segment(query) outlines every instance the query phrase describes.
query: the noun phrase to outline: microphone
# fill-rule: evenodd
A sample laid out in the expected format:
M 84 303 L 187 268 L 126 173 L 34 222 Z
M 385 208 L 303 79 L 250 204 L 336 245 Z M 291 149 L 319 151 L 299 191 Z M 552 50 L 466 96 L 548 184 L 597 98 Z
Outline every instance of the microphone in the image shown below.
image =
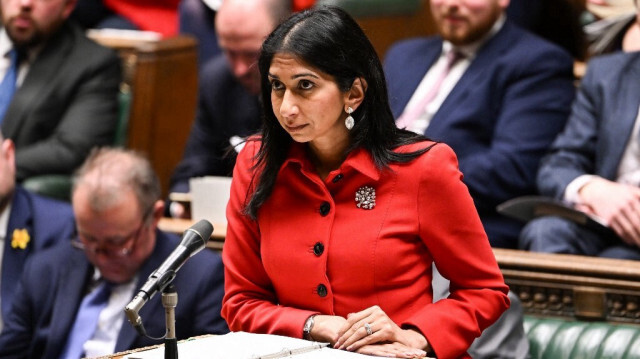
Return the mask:
M 213 231 L 213 227 L 211 223 L 206 220 L 200 220 L 185 231 L 183 235 L 180 243 L 176 248 L 158 268 L 149 277 L 147 281 L 141 288 L 138 293 L 124 309 L 129 322 L 135 327 L 139 334 L 146 336 L 142 321 L 138 313 L 144 304 L 154 296 L 157 292 L 162 291 L 172 282 L 181 266 L 186 262 L 186 260 L 204 248 Z

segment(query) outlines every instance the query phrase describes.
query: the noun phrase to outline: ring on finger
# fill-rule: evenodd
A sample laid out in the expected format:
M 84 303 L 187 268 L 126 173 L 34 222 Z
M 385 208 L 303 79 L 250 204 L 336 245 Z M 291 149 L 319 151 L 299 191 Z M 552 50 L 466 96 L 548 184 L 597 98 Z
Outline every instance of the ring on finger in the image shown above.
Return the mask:
M 371 335 L 373 333 L 372 330 L 371 325 L 368 323 L 366 323 L 365 322 L 364 327 L 366 331 L 367 335 Z

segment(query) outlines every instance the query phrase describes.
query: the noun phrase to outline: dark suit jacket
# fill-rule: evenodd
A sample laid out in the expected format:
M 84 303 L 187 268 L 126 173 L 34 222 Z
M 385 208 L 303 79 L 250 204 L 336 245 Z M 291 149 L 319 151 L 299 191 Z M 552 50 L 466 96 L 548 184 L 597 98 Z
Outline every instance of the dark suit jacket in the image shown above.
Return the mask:
M 69 239 L 74 231 L 74 219 L 72 210 L 69 204 L 34 195 L 18 186 L 14 192 L 7 230 L 7 237 L 4 242 L 4 250 L 2 260 L 2 277 L 0 291 L 3 319 L 7 317 L 20 278 L 28 258 L 33 255 L 64 240 Z M 31 238 L 26 249 L 12 248 L 11 241 L 15 229 L 26 229 Z
M 537 179 L 540 192 L 544 195 L 562 198 L 567 185 L 578 176 L 586 174 L 594 174 L 615 182 L 619 164 L 628 142 L 639 138 L 629 138 L 637 117 L 640 103 L 640 52 L 618 53 L 595 58 L 587 65 L 587 72 L 581 83 L 580 90 L 573 105 L 571 115 L 565 128 L 552 145 L 551 152 L 543 161 Z
M 235 162 L 236 152 L 232 150 L 229 139 L 233 136 L 245 137 L 258 131 L 261 124 L 261 109 L 257 95 L 250 94 L 235 78 L 231 71 L 224 55 L 219 55 L 208 62 L 202 71 L 200 80 L 199 99 L 196 118 L 186 146 L 183 158 L 176 168 L 171 179 L 171 192 L 189 192 L 188 182 L 189 178 L 209 175 L 222 176 L 231 176 Z
M 519 28 L 507 21 L 499 32 L 481 47 L 469 67 L 434 116 L 425 134 L 429 138 L 447 143 L 456 151 L 465 182 L 469 188 L 492 245 L 496 247 L 515 247 L 521 224 L 496 214 L 495 207 L 506 200 L 523 195 L 535 193 L 535 177 L 540 160 L 557 134 L 563 129 L 574 93 L 571 57 L 563 50 Z M 385 70 L 388 82 L 391 106 L 395 116 L 400 115 L 423 77 L 441 53 L 443 39 L 439 37 L 406 40 L 394 46 L 386 56 Z
M 19 181 L 34 175 L 56 173 L 69 174 L 82 163 L 91 148 L 97 145 L 109 145 L 113 143 L 118 119 L 118 91 L 121 80 L 120 61 L 114 51 L 98 45 L 86 37 L 81 29 L 67 22 L 46 44 L 33 63 L 20 88 L 16 91 L 2 123 L 2 132 L 5 138 L 11 138 L 16 146 L 17 177 Z
M 0 358 L 58 359 L 64 347 L 78 308 L 82 300 L 85 286 L 93 273 L 92 268 L 82 251 L 72 248 L 68 242 L 61 244 L 33 258 L 25 270 L 11 311 L 4 330 L 0 336 Z M 179 271 L 174 281 L 178 296 L 178 304 L 175 311 L 176 319 L 176 334 L 179 339 L 210 333 L 224 333 L 228 331 L 226 323 L 220 316 L 221 302 L 224 290 L 223 264 L 219 255 L 209 250 L 204 250 L 188 260 Z M 139 272 L 136 290 L 142 286 L 152 272 L 159 267 L 179 243 L 178 237 L 157 231 L 157 246 Z M 139 312 L 148 335 L 159 337 L 163 335 L 166 327 L 164 310 L 159 293 L 149 301 Z M 158 343 L 138 335 L 131 324 L 125 320 L 119 334 L 115 350 L 120 351 Z

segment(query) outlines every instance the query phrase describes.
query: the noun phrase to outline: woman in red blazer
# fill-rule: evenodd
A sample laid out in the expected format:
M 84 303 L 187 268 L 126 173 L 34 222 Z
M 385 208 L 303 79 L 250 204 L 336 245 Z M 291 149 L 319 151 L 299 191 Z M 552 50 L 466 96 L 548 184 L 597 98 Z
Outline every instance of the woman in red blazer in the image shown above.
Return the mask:
M 353 19 L 339 8 L 325 7 L 293 15 L 273 32 L 264 43 L 259 63 L 265 116 L 262 136 L 250 139 L 237 159 L 227 211 L 228 225 L 224 256 L 226 282 L 222 313 L 232 330 L 286 335 L 331 343 L 336 348 L 383 356 L 418 357 L 430 353 L 441 358 L 465 357 L 471 342 L 509 306 L 506 287 L 467 189 L 462 182 L 455 155 L 449 147 L 396 128 L 388 103 L 382 67 L 371 44 Z M 432 304 L 432 262 L 451 283 L 449 298 Z

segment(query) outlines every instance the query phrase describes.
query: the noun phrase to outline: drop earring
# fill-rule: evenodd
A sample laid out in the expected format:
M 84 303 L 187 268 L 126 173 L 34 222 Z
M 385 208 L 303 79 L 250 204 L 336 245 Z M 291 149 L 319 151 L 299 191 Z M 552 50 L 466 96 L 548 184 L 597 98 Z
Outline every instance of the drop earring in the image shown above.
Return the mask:
M 353 117 L 350 115 L 353 113 L 353 109 L 351 107 L 347 107 L 346 113 L 347 112 L 349 116 L 345 119 L 345 125 L 348 130 L 351 130 L 354 126 L 355 122 Z

